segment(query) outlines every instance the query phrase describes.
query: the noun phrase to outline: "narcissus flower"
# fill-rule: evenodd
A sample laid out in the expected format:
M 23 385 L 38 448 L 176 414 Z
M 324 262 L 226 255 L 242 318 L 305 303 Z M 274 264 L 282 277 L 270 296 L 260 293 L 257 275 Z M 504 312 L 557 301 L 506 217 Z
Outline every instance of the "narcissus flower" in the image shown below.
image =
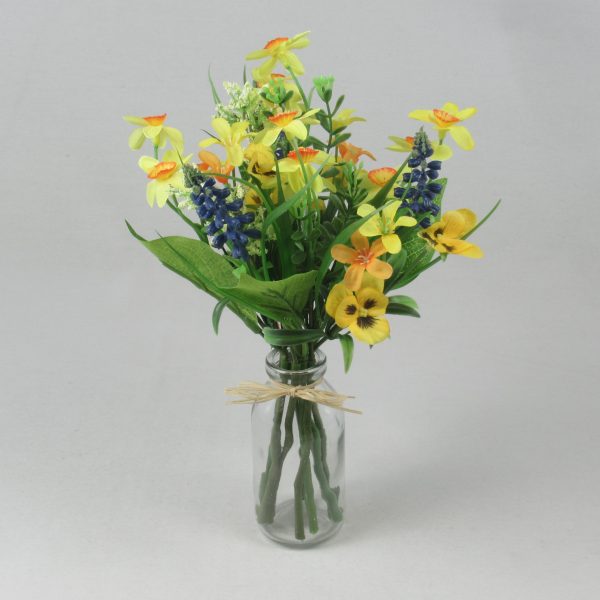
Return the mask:
M 351 241 L 353 248 L 340 244 L 335 244 L 331 250 L 331 254 L 334 259 L 339 262 L 350 265 L 346 272 L 344 279 L 344 283 L 349 289 L 354 291 L 360 289 L 363 275 L 366 271 L 375 277 L 383 280 L 388 279 L 392 276 L 393 272 L 392 266 L 379 259 L 386 251 L 386 250 L 380 238 L 370 245 L 368 239 L 359 232 L 361 231 L 355 231 L 351 237 Z
M 390 332 L 389 323 L 384 316 L 389 301 L 383 293 L 383 282 L 365 273 L 361 287 L 355 294 L 342 283 L 335 285 L 332 289 L 326 301 L 326 312 L 335 319 L 337 325 L 342 329 L 348 328 L 353 336 L 360 341 L 373 345 L 382 341 L 389 337 Z
M 387 252 L 394 254 L 400 252 L 402 246 L 400 238 L 395 232 L 398 227 L 414 227 L 417 223 L 415 218 L 408 216 L 395 216 L 401 204 L 399 200 L 394 202 L 375 215 L 359 228 L 361 234 L 368 237 L 380 236 L 380 239 Z M 376 211 L 375 207 L 368 204 L 363 204 L 358 207 L 357 212 L 359 216 L 364 217 Z
M 387 149 L 397 152 L 410 152 L 413 150 L 415 138 L 411 136 L 408 136 L 403 138 L 395 136 L 389 136 L 389 139 L 395 143 L 391 146 L 387 147 Z M 430 142 L 433 150 L 432 160 L 446 160 L 452 157 L 453 153 L 451 148 L 448 145 Z
M 232 166 L 240 166 L 244 159 L 244 152 L 240 143 L 249 136 L 247 130 L 249 123 L 245 121 L 238 122 L 231 125 L 222 117 L 212 118 L 212 126 L 218 136 L 207 138 L 199 143 L 200 147 L 204 148 L 216 143 L 222 145 L 225 149 L 227 153 L 227 159 Z
M 307 31 L 296 35 L 292 38 L 284 37 L 279 37 L 271 40 L 260 50 L 251 53 L 246 56 L 246 60 L 255 60 L 268 58 L 263 64 L 253 70 L 253 78 L 257 81 L 264 81 L 273 70 L 278 62 L 286 68 L 292 71 L 297 75 L 302 75 L 304 72 L 304 67 L 301 62 L 291 50 L 304 48 L 309 45 L 308 34 L 311 33 Z
M 131 116 L 123 116 L 124 120 L 138 126 L 130 135 L 128 143 L 131 149 L 135 150 L 140 149 L 146 139 L 150 139 L 153 145 L 160 148 L 164 147 L 168 139 L 176 150 L 183 153 L 183 134 L 175 128 L 164 126 L 167 115 L 166 113 L 161 115 L 141 117 Z
M 314 124 L 318 122 L 312 115 L 320 111 L 318 109 L 311 109 L 300 116 L 300 111 L 290 111 L 284 112 L 268 117 L 269 123 L 265 129 L 256 136 L 255 140 L 267 146 L 272 145 L 282 131 L 288 140 L 296 138 L 300 140 L 306 139 L 308 132 L 305 124 Z
M 252 143 L 245 149 L 244 156 L 248 163 L 248 171 L 253 173 L 264 174 L 274 171 L 275 167 L 275 157 L 271 148 L 261 143 Z
M 353 116 L 355 111 L 354 109 L 343 109 L 336 114 L 333 119 L 332 126 L 333 124 L 333 130 L 343 127 L 347 127 L 349 125 L 354 122 L 365 122 L 366 119 L 357 116 Z
M 483 257 L 483 251 L 476 245 L 461 239 L 476 226 L 476 215 L 471 211 L 467 209 L 459 209 L 446 212 L 441 218 L 439 222 L 435 222 L 429 227 L 419 232 L 419 236 L 423 239 L 438 252 L 441 254 L 451 253 L 473 258 L 479 258 Z
M 376 157 L 369 151 L 354 145 L 349 142 L 343 142 L 337 145 L 339 152 L 341 157 L 343 161 L 350 162 L 356 164 L 361 156 L 365 155 L 372 159 L 372 160 L 376 160 Z
M 293 192 L 297 192 L 305 186 L 307 182 L 304 178 L 303 168 L 297 155 L 300 155 L 308 181 L 315 175 L 315 169 L 311 163 L 324 164 L 331 158 L 327 153 L 310 148 L 301 147 L 296 151 L 289 152 L 287 157 L 278 162 L 278 167 L 282 177 L 283 182 L 288 185 Z M 318 194 L 322 191 L 325 186 L 323 178 L 318 174 L 314 179 L 311 186 L 314 192 Z
M 199 170 L 203 172 L 218 173 L 224 175 L 228 175 L 233 171 L 234 167 L 228 162 L 222 163 L 219 157 L 215 154 L 207 150 L 202 150 L 197 154 L 202 162 L 197 165 Z M 229 182 L 227 177 L 221 177 L 214 175 L 218 182 L 225 183 Z
M 452 103 L 445 103 L 442 109 L 424 110 L 416 110 L 409 113 L 409 117 L 424 122 L 433 124 L 439 132 L 440 141 L 444 139 L 445 135 L 449 132 L 451 136 L 459 147 L 465 150 L 470 150 L 474 148 L 474 141 L 469 131 L 463 126 L 459 124 L 472 116 L 476 113 L 476 108 L 471 107 L 460 110 L 456 104 Z
M 367 195 L 365 201 L 369 201 L 380 191 L 383 186 L 385 186 L 395 174 L 397 169 L 390 167 L 382 167 L 368 171 L 362 171 L 363 175 L 367 174 L 362 180 L 362 186 L 367 191 Z M 390 190 L 388 197 L 393 197 L 393 190 Z
M 158 207 L 163 207 L 172 193 L 184 190 L 185 186 L 184 174 L 181 168 L 181 160 L 186 164 L 192 156 L 190 155 L 181 159 L 175 150 L 167 150 L 164 155 L 162 161 L 146 156 L 141 157 L 138 163 L 141 169 L 145 171 L 150 181 L 147 186 L 147 198 L 148 204 L 152 207 L 156 201 Z

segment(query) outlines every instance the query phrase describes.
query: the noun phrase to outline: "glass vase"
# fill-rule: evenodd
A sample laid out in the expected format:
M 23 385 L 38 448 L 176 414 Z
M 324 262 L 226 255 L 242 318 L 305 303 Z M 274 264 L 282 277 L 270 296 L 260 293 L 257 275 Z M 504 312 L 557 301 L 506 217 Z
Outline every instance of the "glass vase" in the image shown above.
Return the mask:
M 344 411 L 291 395 L 264 402 L 254 404 L 252 411 L 252 426 L 255 506 L 258 524 L 263 533 L 273 541 L 292 546 L 311 546 L 332 537 L 342 527 L 345 483 L 344 466 Z M 316 389 L 334 391 L 323 378 L 326 371 L 326 356 L 318 350 L 307 358 L 299 359 L 283 351 L 273 350 L 266 357 L 266 371 L 270 381 L 293 386 L 309 386 Z

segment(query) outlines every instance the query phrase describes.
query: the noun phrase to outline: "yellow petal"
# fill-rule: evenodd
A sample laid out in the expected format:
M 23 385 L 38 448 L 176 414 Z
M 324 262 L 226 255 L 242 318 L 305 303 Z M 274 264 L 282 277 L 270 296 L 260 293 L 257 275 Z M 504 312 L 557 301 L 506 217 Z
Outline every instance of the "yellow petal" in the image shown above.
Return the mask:
M 199 146 L 203 148 L 207 147 L 220 142 L 219 140 L 213 137 L 210 137 L 199 142 Z
M 456 210 L 464 217 L 464 230 L 462 236 L 466 235 L 470 231 L 476 226 L 477 218 L 474 212 L 468 209 L 463 208 Z
M 231 126 L 231 135 L 232 139 L 236 141 L 240 141 L 245 137 L 246 131 L 249 125 L 249 121 L 243 121 L 235 123 Z
M 457 105 L 453 103 L 448 102 L 443 105 L 442 110 L 454 116 L 457 116 L 458 111 L 458 107 Z
M 351 334 L 358 340 L 371 345 L 381 342 L 388 338 L 390 334 L 389 323 L 384 317 L 359 317 L 355 323 L 349 326 Z
M 212 126 L 218 137 L 221 141 L 225 141 L 229 137 L 231 133 L 231 127 L 225 119 L 220 117 L 216 117 L 211 121 Z
M 395 223 L 395 227 L 412 227 L 416 225 L 417 223 L 416 219 L 412 217 L 406 216 L 402 216 L 397 219 Z
M 379 316 L 385 314 L 389 301 L 387 297 L 376 289 L 362 287 L 356 294 L 356 298 L 359 305 L 362 309 L 366 310 L 369 315 L 374 316 Z
M 291 173 L 296 171 L 301 168 L 299 161 L 289 158 L 285 158 L 277 162 L 280 173 Z
M 129 115 L 123 117 L 124 120 L 130 123 L 141 126 L 145 126 L 147 125 L 147 121 L 143 118 L 142 117 L 130 116 Z
M 360 217 L 364 217 L 368 215 L 376 210 L 372 205 L 368 204 L 363 204 L 358 207 L 357 212 L 357 213 Z
M 401 204 L 401 200 L 396 200 L 392 202 L 387 207 L 382 210 L 383 217 L 388 221 L 393 221 L 397 211 Z
M 281 59 L 282 64 L 296 75 L 300 75 L 304 74 L 304 67 L 302 63 L 294 53 L 288 52 L 283 55 Z
M 170 140 L 174 148 L 177 148 L 181 153 L 183 150 L 184 143 L 183 134 L 178 129 L 170 127 L 164 127 L 163 130 L 166 135 Z
M 132 150 L 136 150 L 140 148 L 143 144 L 146 138 L 145 138 L 142 127 L 137 129 L 133 130 L 129 137 L 128 142 L 129 146 Z
M 308 134 L 307 129 L 303 122 L 297 119 L 295 119 L 286 126 L 283 129 L 288 139 L 295 138 L 302 140 L 306 138 Z
M 446 252 L 472 258 L 483 258 L 483 252 L 480 247 L 467 241 L 455 239 L 452 239 L 446 236 L 440 236 L 437 240 L 438 244 L 442 246 Z
M 143 156 L 139 159 L 138 164 L 141 169 L 148 173 L 159 161 L 152 157 L 148 156 Z
M 156 181 L 150 181 L 147 186 L 146 191 L 146 195 L 147 201 L 150 207 L 154 206 L 155 196 Z
M 395 254 L 401 251 L 401 241 L 398 235 L 394 234 L 384 234 L 381 238 L 383 245 L 388 253 Z
M 456 143 L 459 147 L 465 150 L 472 150 L 475 145 L 474 141 L 470 133 L 465 126 L 461 126 L 455 125 L 449 128 L 450 134 Z
M 309 45 L 310 41 L 308 38 L 310 31 L 306 31 L 292 37 L 289 41 L 289 47 L 291 48 L 300 49 L 305 47 Z
M 378 236 L 382 234 L 381 220 L 378 214 L 363 224 L 359 229 L 359 232 L 364 236 L 369 237 L 373 237 Z
M 146 138 L 151 139 L 157 137 L 160 133 L 162 129 L 162 125 L 157 125 L 159 126 L 147 126 L 143 128 L 143 133 Z
M 277 139 L 282 129 L 278 127 L 273 127 L 265 130 L 261 136 L 260 141 L 263 145 L 267 146 L 271 146 Z
M 354 295 L 350 293 L 340 300 L 335 315 L 336 324 L 341 328 L 346 328 L 356 322 L 359 312 L 359 307 L 356 299 Z
M 452 157 L 453 153 L 452 149 L 446 144 L 437 144 L 433 143 L 432 146 L 434 151 L 431 160 L 446 160 Z
M 444 236 L 455 239 L 461 238 L 466 232 L 465 225 L 465 217 L 457 210 L 446 211 L 440 222 L 442 226 Z
M 246 54 L 245 60 L 257 60 L 264 57 L 269 56 L 270 52 L 266 49 L 262 49 L 252 52 L 247 55 Z
M 374 277 L 374 276 L 367 272 L 364 272 L 361 285 L 361 289 L 366 288 L 371 288 L 375 289 L 380 292 L 383 292 L 384 286 L 384 282 L 382 279 Z
M 239 166 L 243 163 L 244 157 L 243 149 L 238 145 L 235 145 L 226 147 L 227 155 L 227 159 L 231 164 L 235 166 Z
M 470 107 L 462 110 L 457 111 L 456 116 L 462 121 L 467 120 L 465 119 L 469 118 L 475 114 L 476 114 L 477 110 L 475 107 Z
M 334 318 L 340 302 L 347 296 L 352 294 L 346 287 L 343 283 L 337 283 L 331 290 L 327 298 L 325 308 L 328 315 Z
M 430 123 L 435 123 L 435 118 L 434 120 L 433 114 L 431 110 L 424 110 L 418 109 L 420 110 L 415 110 L 409 113 L 408 117 L 418 120 Z

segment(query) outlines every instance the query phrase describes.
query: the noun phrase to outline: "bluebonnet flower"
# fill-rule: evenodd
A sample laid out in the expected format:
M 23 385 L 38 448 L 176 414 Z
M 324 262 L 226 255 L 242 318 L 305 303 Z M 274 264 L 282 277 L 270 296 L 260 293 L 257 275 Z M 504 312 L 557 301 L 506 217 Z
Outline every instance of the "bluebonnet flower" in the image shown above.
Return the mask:
M 431 224 L 430 215 L 436 217 L 441 209 L 435 201 L 436 196 L 441 192 L 443 186 L 435 181 L 439 178 L 439 172 L 441 168 L 441 160 L 427 161 L 433 155 L 433 149 L 425 133 L 421 130 L 416 133 L 413 148 L 407 164 L 413 171 L 404 174 L 402 184 L 394 189 L 395 197 L 403 199 L 401 207 L 410 209 L 416 215 L 423 214 L 424 218 L 420 221 L 420 225 L 425 228 Z
M 242 213 L 243 199 L 228 200 L 231 194 L 231 189 L 227 186 L 217 187 L 217 183 L 213 177 L 206 177 L 194 168 L 185 168 L 186 183 L 191 189 L 190 198 L 196 209 L 197 214 L 205 224 L 205 232 L 210 237 L 212 246 L 218 249 L 223 249 L 227 244 L 230 249 L 232 257 L 244 260 L 248 260 L 248 253 L 246 247 L 250 239 L 259 239 L 261 234 L 257 229 L 248 227 L 254 220 L 255 216 L 252 212 Z

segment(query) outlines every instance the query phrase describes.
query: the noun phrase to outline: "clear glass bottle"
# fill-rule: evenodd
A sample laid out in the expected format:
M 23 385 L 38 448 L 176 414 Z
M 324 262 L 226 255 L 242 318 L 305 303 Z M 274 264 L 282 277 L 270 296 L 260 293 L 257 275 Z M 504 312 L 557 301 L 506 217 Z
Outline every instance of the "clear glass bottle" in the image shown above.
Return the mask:
M 345 486 L 344 463 L 344 411 L 292 396 L 282 396 L 275 400 L 254 404 L 252 411 L 252 424 L 255 504 L 258 524 L 266 536 L 273 540 L 287 545 L 308 546 L 322 542 L 335 534 L 342 526 Z M 298 359 L 284 351 L 272 350 L 266 358 L 266 371 L 271 381 L 294 386 L 307 386 L 334 391 L 323 378 L 326 371 L 326 356 L 318 350 L 307 359 Z

